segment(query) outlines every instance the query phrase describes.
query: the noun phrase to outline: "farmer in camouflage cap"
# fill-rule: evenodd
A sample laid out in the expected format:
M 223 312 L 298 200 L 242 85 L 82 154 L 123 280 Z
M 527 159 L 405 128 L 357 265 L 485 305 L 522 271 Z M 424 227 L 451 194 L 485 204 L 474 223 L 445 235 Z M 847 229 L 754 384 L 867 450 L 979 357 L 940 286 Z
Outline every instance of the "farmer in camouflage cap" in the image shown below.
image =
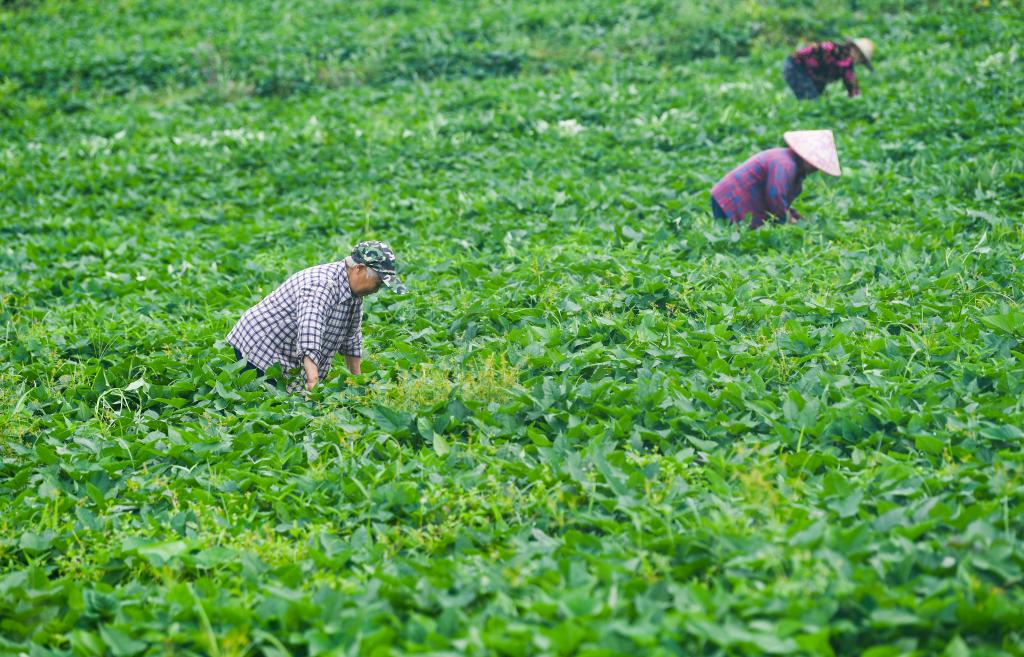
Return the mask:
M 336 353 L 342 353 L 352 374 L 360 374 L 362 349 L 362 297 L 376 293 L 382 285 L 402 295 L 407 290 L 396 274 L 394 253 L 387 243 L 368 240 L 357 245 L 349 256 L 341 261 L 315 266 L 295 273 L 259 303 L 246 311 L 227 336 L 227 341 L 233 346 L 237 359 L 246 361 L 246 369 L 253 368 L 262 376 L 269 367 L 278 363 L 288 378 L 288 390 L 298 390 L 303 384 L 309 391 L 328 373 Z

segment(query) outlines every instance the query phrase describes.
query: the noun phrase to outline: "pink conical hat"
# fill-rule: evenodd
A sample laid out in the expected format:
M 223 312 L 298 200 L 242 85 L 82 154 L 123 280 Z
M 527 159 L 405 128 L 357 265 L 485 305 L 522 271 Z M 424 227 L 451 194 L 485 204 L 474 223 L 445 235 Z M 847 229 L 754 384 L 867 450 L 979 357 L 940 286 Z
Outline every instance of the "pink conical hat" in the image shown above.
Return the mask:
M 784 132 L 784 142 L 802 158 L 817 169 L 829 175 L 836 176 L 841 176 L 841 170 L 832 130 L 803 130 Z

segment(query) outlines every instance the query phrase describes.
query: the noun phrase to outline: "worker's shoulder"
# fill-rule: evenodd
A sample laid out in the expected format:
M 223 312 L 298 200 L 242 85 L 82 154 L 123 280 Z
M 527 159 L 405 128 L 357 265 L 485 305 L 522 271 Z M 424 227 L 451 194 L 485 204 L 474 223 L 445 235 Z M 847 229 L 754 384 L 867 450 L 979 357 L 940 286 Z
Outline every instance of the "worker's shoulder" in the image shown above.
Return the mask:
M 746 173 L 751 174 L 765 175 L 770 170 L 781 167 L 787 169 L 791 167 L 795 172 L 797 163 L 791 149 L 784 148 L 774 148 L 761 151 L 751 156 L 736 169 L 735 173 L 740 174 Z
M 328 280 L 337 278 L 341 273 L 345 272 L 344 261 L 340 262 L 334 262 L 316 265 L 303 269 L 293 274 L 292 278 L 312 280 L 314 279 L 319 280 L 321 279 Z
M 798 166 L 798 161 L 797 156 L 793 150 L 787 147 L 779 147 L 770 149 L 763 151 L 756 156 L 763 165 L 788 169 L 796 170 Z
M 327 288 L 333 290 L 341 291 L 347 282 L 347 271 L 343 261 L 317 265 L 298 271 L 290 277 L 291 281 L 304 287 L 310 286 Z

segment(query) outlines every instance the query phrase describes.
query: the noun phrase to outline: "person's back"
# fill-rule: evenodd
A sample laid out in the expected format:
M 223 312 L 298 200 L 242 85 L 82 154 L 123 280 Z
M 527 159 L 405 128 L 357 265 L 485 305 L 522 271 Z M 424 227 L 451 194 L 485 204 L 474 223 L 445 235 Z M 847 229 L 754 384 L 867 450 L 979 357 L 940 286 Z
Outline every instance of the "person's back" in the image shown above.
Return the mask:
M 783 222 L 791 214 L 790 203 L 802 190 L 802 176 L 799 169 L 798 156 L 790 148 L 782 147 L 765 150 L 756 154 L 734 169 L 715 185 L 710 192 L 727 219 L 737 224 L 750 216 L 752 228 L 759 227 L 770 213 Z
M 820 96 L 831 82 L 842 80 L 850 98 L 860 95 L 860 86 L 855 71 L 855 64 L 862 63 L 870 70 L 872 57 L 874 52 L 874 44 L 870 39 L 858 38 L 844 41 L 824 41 L 807 45 L 798 49 L 785 59 L 783 69 L 783 77 L 798 99 L 805 100 L 814 99 Z
M 298 389 L 304 381 L 306 389 L 312 389 L 329 370 L 336 353 L 344 355 L 347 367 L 354 375 L 361 372 L 362 344 L 362 298 L 375 292 L 383 285 L 402 295 L 406 290 L 395 270 L 395 255 L 388 244 L 377 241 L 366 241 L 357 245 L 345 260 L 311 267 L 295 273 L 265 298 L 245 312 L 227 336 L 227 341 L 234 349 L 237 358 L 262 375 L 273 365 L 279 365 L 286 374 L 290 390 Z M 293 379 L 291 371 L 302 370 L 304 375 Z
M 260 370 L 265 370 L 276 363 L 288 368 L 300 366 L 304 356 L 309 355 L 323 376 L 329 370 L 333 356 L 338 352 L 357 357 L 361 356 L 361 336 L 360 327 L 362 299 L 352 294 L 344 260 L 315 266 L 296 272 L 260 302 L 244 313 L 227 337 L 227 341 Z

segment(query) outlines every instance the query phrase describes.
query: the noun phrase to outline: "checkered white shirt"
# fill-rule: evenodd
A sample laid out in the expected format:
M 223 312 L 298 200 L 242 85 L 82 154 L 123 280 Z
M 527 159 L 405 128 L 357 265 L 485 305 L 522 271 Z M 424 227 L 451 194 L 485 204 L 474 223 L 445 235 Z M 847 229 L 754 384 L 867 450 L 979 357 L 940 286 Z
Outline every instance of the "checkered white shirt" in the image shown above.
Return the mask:
M 240 351 L 247 361 L 263 371 L 277 363 L 286 372 L 299 367 L 299 378 L 303 382 L 302 361 L 308 355 L 317 366 L 322 379 L 327 373 L 336 353 L 360 357 L 362 344 L 361 324 L 362 318 L 362 298 L 352 294 L 344 260 L 305 269 L 294 274 L 259 303 L 245 312 L 227 336 L 227 342 Z

